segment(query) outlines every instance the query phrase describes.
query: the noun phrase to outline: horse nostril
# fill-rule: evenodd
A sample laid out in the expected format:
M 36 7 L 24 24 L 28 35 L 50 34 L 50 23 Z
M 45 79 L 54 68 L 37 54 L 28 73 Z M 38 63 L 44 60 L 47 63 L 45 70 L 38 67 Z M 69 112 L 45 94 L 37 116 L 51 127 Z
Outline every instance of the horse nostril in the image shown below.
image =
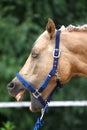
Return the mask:
M 9 83 L 7 87 L 9 88 L 7 89 L 13 89 L 15 87 L 15 83 L 11 82 L 12 83 Z

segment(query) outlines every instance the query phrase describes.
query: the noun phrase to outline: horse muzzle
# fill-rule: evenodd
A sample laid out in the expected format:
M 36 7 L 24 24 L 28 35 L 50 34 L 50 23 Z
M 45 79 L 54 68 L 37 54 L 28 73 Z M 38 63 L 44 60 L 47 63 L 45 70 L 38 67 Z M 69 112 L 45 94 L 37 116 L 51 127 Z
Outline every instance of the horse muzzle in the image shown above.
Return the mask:
M 13 82 L 14 81 L 10 82 L 7 86 L 7 87 L 9 94 L 17 99 L 17 101 L 22 100 L 25 90 L 25 89 L 21 83 Z
M 25 87 L 20 83 L 22 82 L 18 82 L 13 80 L 13 81 L 8 84 L 7 87 L 8 91 L 11 96 L 15 97 L 17 101 L 19 101 L 23 99 L 23 96 L 26 90 Z M 29 108 L 31 112 L 39 112 L 43 107 L 43 105 L 33 96 L 31 92 L 30 91 L 31 103 L 31 104 Z

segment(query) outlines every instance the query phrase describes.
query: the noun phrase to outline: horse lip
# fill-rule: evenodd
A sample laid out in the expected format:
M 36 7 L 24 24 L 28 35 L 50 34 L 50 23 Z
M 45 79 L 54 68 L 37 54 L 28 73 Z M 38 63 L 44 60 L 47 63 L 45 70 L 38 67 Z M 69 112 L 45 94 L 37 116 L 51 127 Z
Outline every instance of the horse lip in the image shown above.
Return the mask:
M 21 90 L 16 96 L 16 100 L 18 101 L 22 100 L 25 90 L 26 89 Z
M 29 108 L 30 111 L 34 113 L 35 112 L 39 112 L 41 110 L 34 110 L 32 107 L 32 105 L 30 105 Z
M 32 112 L 37 113 L 35 112 L 40 112 L 43 107 L 35 107 L 38 106 L 34 104 L 34 106 L 31 100 L 31 103 L 29 107 L 29 110 Z
M 34 112 L 32 108 L 31 103 L 29 108 L 31 112 Z

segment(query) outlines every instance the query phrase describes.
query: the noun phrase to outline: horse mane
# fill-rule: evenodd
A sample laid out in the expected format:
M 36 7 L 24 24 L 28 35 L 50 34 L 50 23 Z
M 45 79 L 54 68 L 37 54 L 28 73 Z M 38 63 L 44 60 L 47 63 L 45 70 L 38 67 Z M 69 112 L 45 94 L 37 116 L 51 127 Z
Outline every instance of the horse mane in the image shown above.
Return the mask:
M 83 31 L 87 31 L 87 24 L 85 24 L 81 26 L 68 25 L 66 28 L 63 24 L 60 29 L 61 30 L 65 30 L 72 31 L 77 31 L 77 32 L 81 31 L 79 32 Z

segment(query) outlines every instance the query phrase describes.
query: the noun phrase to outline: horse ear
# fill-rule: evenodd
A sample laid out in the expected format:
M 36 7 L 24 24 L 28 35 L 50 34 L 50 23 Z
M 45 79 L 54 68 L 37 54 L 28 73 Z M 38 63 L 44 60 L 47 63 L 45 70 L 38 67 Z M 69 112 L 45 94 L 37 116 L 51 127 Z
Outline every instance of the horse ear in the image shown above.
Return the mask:
M 56 27 L 55 28 L 55 24 L 52 19 L 50 19 L 49 17 L 48 22 L 46 26 L 46 29 L 50 35 L 50 39 L 52 39 L 54 35 Z

